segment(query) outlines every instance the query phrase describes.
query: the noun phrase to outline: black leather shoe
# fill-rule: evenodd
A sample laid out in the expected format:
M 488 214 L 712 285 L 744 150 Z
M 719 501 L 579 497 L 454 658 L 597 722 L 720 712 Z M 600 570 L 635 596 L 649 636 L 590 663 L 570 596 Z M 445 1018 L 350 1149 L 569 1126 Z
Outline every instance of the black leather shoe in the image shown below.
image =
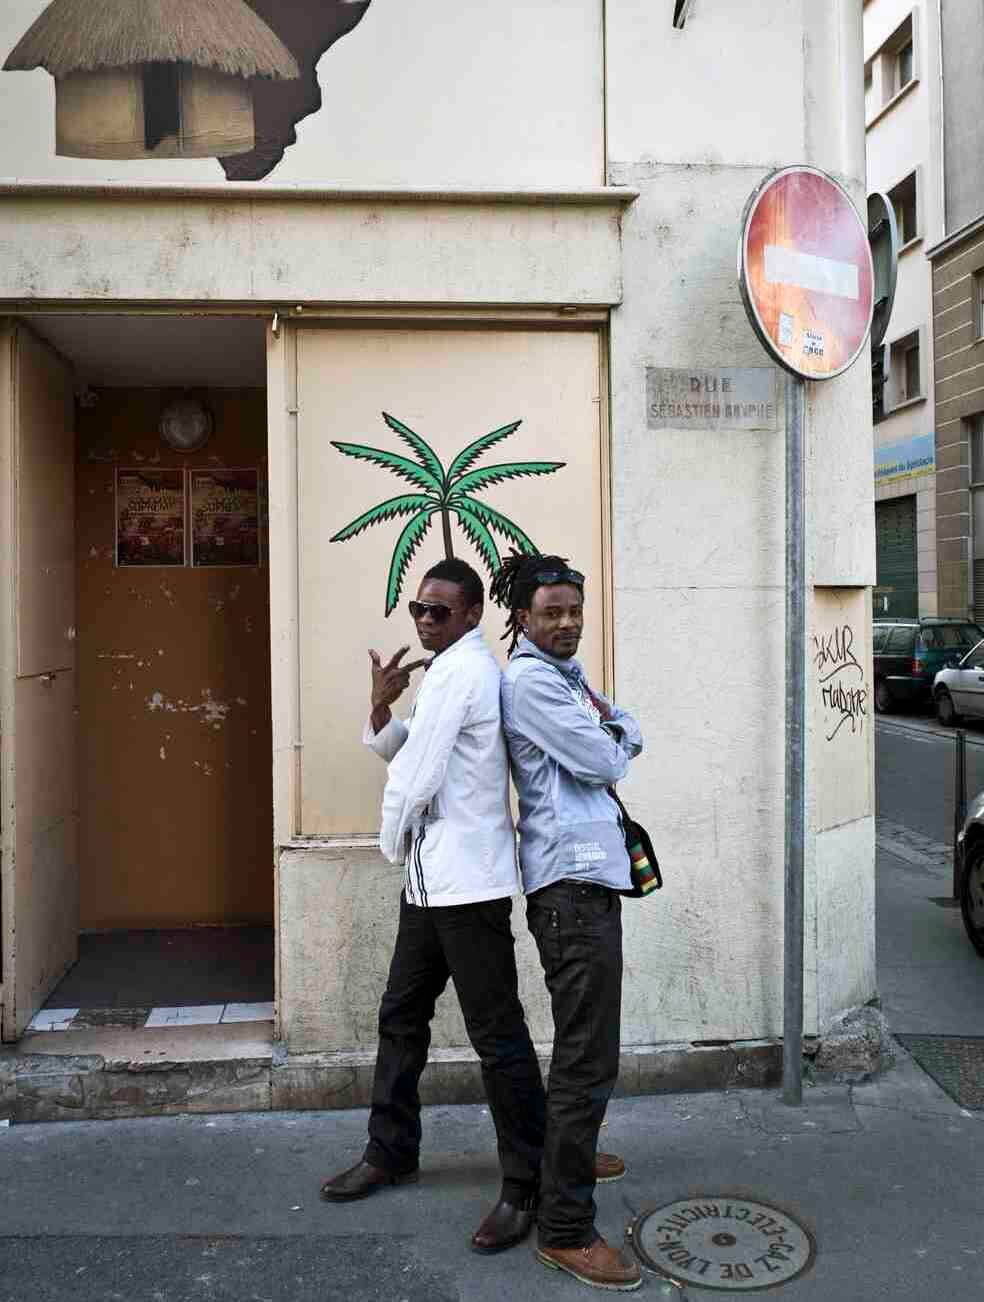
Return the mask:
M 479 1254 L 491 1255 L 508 1249 L 518 1244 L 528 1236 L 536 1218 L 536 1198 L 527 1199 L 523 1206 L 517 1206 L 500 1199 L 471 1239 L 471 1249 Z
M 362 1160 L 353 1167 L 326 1181 L 321 1186 L 320 1195 L 322 1199 L 332 1202 L 352 1201 L 367 1197 L 383 1187 L 416 1183 L 420 1179 L 418 1170 L 402 1174 L 389 1173 Z

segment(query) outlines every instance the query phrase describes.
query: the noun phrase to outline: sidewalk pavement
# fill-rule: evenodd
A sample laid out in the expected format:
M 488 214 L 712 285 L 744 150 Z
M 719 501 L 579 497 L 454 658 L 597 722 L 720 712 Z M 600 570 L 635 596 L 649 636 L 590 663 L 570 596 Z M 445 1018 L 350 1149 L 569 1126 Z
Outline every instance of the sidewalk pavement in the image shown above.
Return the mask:
M 536 1302 L 602 1295 L 537 1263 L 531 1241 L 496 1257 L 471 1254 L 467 1241 L 498 1193 L 493 1126 L 485 1107 L 472 1105 L 426 1108 L 421 1182 L 338 1207 L 318 1200 L 319 1180 L 358 1159 L 365 1140 L 366 1112 L 264 1113 L 14 1126 L 0 1130 L 0 1302 L 376 1302 L 495 1302 L 516 1298 Z M 964 1112 L 900 1050 L 896 1066 L 872 1084 L 807 1086 L 802 1109 L 788 1109 L 774 1091 L 754 1090 L 618 1099 L 610 1107 L 600 1146 L 623 1155 L 630 1169 L 623 1181 L 597 1189 L 599 1229 L 618 1243 L 637 1213 L 693 1194 L 753 1197 L 787 1210 L 816 1234 L 817 1254 L 812 1271 L 775 1290 L 791 1302 L 872 1302 L 902 1299 L 978 1302 L 984 1294 L 984 1112 Z M 639 1297 L 711 1298 L 707 1290 L 678 1290 L 647 1271 Z
M 532 1241 L 494 1258 L 471 1254 L 467 1241 L 498 1194 L 494 1133 L 486 1107 L 475 1105 L 425 1108 L 421 1182 L 350 1204 L 329 1207 L 317 1197 L 320 1180 L 357 1160 L 365 1143 L 366 1111 L 270 1112 L 0 1127 L 0 1302 L 452 1302 L 554 1302 L 603 1295 L 536 1263 Z M 626 1157 L 627 1177 L 597 1190 L 598 1226 L 611 1242 L 620 1242 L 638 1213 L 694 1194 L 750 1197 L 788 1210 L 816 1236 L 817 1256 L 811 1271 L 774 1291 L 791 1302 L 979 1302 L 984 1296 L 984 1113 L 963 1111 L 899 1048 L 895 1066 L 869 1084 L 806 1086 L 802 1109 L 787 1109 L 775 1091 L 749 1090 L 620 1098 L 611 1103 L 600 1146 Z M 883 824 L 879 857 L 878 950 L 883 1003 L 894 1031 L 984 1036 L 983 962 L 969 947 L 957 912 L 930 903 L 948 890 L 945 851 Z M 639 1298 L 710 1299 L 717 1295 L 693 1287 L 680 1291 L 647 1271 Z

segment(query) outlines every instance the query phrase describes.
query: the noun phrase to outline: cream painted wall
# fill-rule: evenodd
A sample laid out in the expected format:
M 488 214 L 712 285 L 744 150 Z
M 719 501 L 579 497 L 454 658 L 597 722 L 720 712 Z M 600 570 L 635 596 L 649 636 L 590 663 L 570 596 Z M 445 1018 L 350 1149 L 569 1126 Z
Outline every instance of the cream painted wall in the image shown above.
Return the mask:
M 645 368 L 768 365 L 741 306 L 734 270 L 740 214 L 751 189 L 773 166 L 804 161 L 835 173 L 860 203 L 864 196 L 861 15 L 856 0 L 761 5 L 760 0 L 699 0 L 682 32 L 671 27 L 672 0 L 622 0 L 606 6 L 608 181 L 640 192 L 630 207 L 617 192 L 602 202 L 447 202 L 353 197 L 342 202 L 221 199 L 9 197 L 0 208 L 0 297 L 252 306 L 296 321 L 294 308 L 383 313 L 539 312 L 555 327 L 567 306 L 609 305 L 612 526 L 615 697 L 640 716 L 647 746 L 624 790 L 653 834 L 668 884 L 658 898 L 625 908 L 626 956 L 623 1038 L 626 1045 L 777 1036 L 782 1030 L 783 614 L 783 436 L 781 432 L 650 430 L 646 426 Z M 362 121 L 351 161 L 360 183 L 589 186 L 600 181 L 600 1 L 570 0 L 558 32 L 559 5 L 461 1 L 431 45 L 369 50 L 369 19 L 326 58 L 325 70 L 361 50 L 366 80 L 337 92 L 380 98 L 379 121 Z M 398 879 L 370 846 L 291 844 L 300 804 L 289 770 L 299 747 L 296 606 L 298 447 L 304 448 L 305 396 L 292 388 L 292 328 L 269 338 L 272 633 L 277 815 L 280 1025 L 290 1050 L 373 1048 L 373 1011 L 383 982 Z M 810 568 L 815 583 L 862 591 L 874 581 L 870 392 L 863 367 L 817 388 L 810 401 Z M 871 910 L 873 851 L 870 808 L 856 807 L 848 820 L 810 835 L 807 1029 L 874 993 Z M 479 392 L 492 401 L 494 372 L 478 357 L 442 400 L 449 445 Z M 549 1020 L 537 960 L 523 937 L 522 978 L 536 1038 L 549 1038 Z M 379 424 L 351 428 L 384 405 L 370 392 L 359 407 L 341 388 L 346 431 L 383 444 Z M 449 995 L 436 1028 L 435 1045 L 462 1048 L 464 1032 Z M 339 436 L 325 378 L 313 414 L 325 413 L 321 440 Z M 840 950 L 830 937 L 851 918 L 857 941 Z M 439 7 L 379 0 L 378 15 Z M 331 739 L 316 719 L 310 740 L 327 758 Z M 385 67 L 403 90 L 378 95 Z M 344 146 L 326 141 L 323 156 L 339 166 Z M 365 488 L 374 501 L 386 480 L 374 471 Z M 516 40 L 516 14 L 533 16 Z M 299 586 L 313 591 L 316 568 Z
M 874 805 L 873 721 L 869 601 L 867 589 L 858 587 L 818 587 L 815 591 L 810 650 L 809 696 L 813 713 L 813 733 L 815 797 L 814 825 L 818 833 L 871 816 Z
M 625 301 L 612 318 L 613 498 L 617 695 L 639 711 L 648 746 L 625 786 L 626 798 L 655 833 L 668 884 L 655 909 L 630 912 L 625 920 L 629 987 L 649 979 L 656 996 L 627 1017 L 633 1039 L 670 1040 L 686 1027 L 691 1038 L 740 1038 L 781 1033 L 783 837 L 783 434 L 646 429 L 644 368 L 763 365 L 767 360 L 745 317 L 736 285 L 735 262 L 741 209 L 757 181 L 774 167 L 803 161 L 830 171 L 864 202 L 860 11 L 854 3 L 764 6 L 749 0 L 701 0 L 680 32 L 670 26 L 670 6 L 630 0 L 608 11 L 609 180 L 642 191 L 623 224 Z M 864 591 L 874 580 L 870 381 L 863 366 L 814 388 L 808 409 L 810 566 L 816 582 Z M 806 1024 L 812 1027 L 849 992 L 855 1003 L 875 992 L 862 943 L 839 955 L 818 944 L 818 929 L 837 899 L 858 903 L 863 943 L 870 944 L 871 914 L 859 906 L 871 893 L 873 866 L 870 798 L 851 811 L 834 851 L 810 841 Z M 748 77 L 750 62 L 770 76 Z
M 387 619 L 384 612 L 390 559 L 409 517 L 390 519 L 348 540 L 332 543 L 331 536 L 376 504 L 419 489 L 377 466 L 343 455 L 330 444 L 337 439 L 414 456 L 382 420 L 386 410 L 425 438 L 447 469 L 456 454 L 481 435 L 520 419 L 522 426 L 477 461 L 472 469 L 516 461 L 560 462 L 563 469 L 487 487 L 474 495 L 521 527 L 542 551 L 566 555 L 588 576 L 586 633 L 579 655 L 594 682 L 603 683 L 605 587 L 602 539 L 602 468 L 603 442 L 600 339 L 596 331 L 369 329 L 306 329 L 298 331 L 299 610 L 301 769 L 301 831 L 307 835 L 376 834 L 386 766 L 360 742 L 368 710 L 368 647 L 388 658 L 401 646 L 410 646 L 407 662 L 423 657 L 407 608 L 427 569 L 445 556 L 439 515 L 410 561 L 397 607 Z M 504 613 L 488 602 L 482 631 L 503 662 Z M 488 586 L 489 571 L 452 517 L 453 552 L 475 566 Z M 410 689 L 394 710 L 405 718 L 423 675 L 417 670 Z M 501 555 L 508 555 L 511 543 L 497 536 Z
M 449 186 L 571 186 L 600 184 L 604 169 L 603 115 L 602 0 L 454 0 L 374 0 L 358 26 L 329 49 L 318 66 L 323 107 L 297 125 L 297 141 L 266 180 L 273 184 Z M 0 137 L 0 177 L 70 181 L 184 181 L 229 185 L 217 159 L 115 162 L 55 157 L 54 82 L 44 70 L 29 72 L 0 72 L 0 121 L 19 125 Z M 0 64 L 42 10 L 49 0 L 8 0 L 0 14 Z
M 322 62 L 323 110 L 299 126 L 297 143 L 270 179 L 293 183 L 327 176 L 346 184 L 381 185 L 571 186 L 599 184 L 604 173 L 602 0 L 454 0 L 374 0 L 363 21 Z
M 189 199 L 173 192 L 2 196 L 0 200 L 0 300 L 238 304 L 292 310 L 298 304 L 525 304 L 573 307 L 615 303 L 621 298 L 620 212 L 632 193 L 593 193 L 527 200 L 494 196 L 339 195 L 300 200 L 228 188 L 211 196 Z

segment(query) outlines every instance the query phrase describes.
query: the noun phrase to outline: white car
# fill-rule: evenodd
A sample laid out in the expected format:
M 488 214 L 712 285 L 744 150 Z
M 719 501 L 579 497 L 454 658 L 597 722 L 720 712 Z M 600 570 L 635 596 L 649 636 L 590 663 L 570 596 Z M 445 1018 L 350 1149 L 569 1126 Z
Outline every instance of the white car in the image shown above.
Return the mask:
M 935 676 L 933 686 L 933 699 L 937 717 L 940 723 L 951 726 L 964 716 L 968 718 L 984 718 L 984 640 L 981 640 L 954 665 L 943 668 Z

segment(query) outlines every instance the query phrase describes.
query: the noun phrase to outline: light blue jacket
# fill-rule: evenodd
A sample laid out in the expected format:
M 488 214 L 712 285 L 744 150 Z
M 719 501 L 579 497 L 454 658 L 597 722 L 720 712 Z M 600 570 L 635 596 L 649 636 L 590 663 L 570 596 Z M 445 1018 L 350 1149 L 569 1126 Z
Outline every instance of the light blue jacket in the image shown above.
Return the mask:
M 527 894 L 562 878 L 594 882 L 622 890 L 630 887 L 629 863 L 618 808 L 606 790 L 624 777 L 631 760 L 642 751 L 642 736 L 634 718 L 595 692 L 610 707 L 612 718 L 603 724 L 594 721 L 579 701 L 579 689 L 588 686 L 583 669 L 577 659 L 556 659 L 524 636 L 513 653 L 502 680 L 502 720 L 520 805 L 519 851 L 524 890 Z

